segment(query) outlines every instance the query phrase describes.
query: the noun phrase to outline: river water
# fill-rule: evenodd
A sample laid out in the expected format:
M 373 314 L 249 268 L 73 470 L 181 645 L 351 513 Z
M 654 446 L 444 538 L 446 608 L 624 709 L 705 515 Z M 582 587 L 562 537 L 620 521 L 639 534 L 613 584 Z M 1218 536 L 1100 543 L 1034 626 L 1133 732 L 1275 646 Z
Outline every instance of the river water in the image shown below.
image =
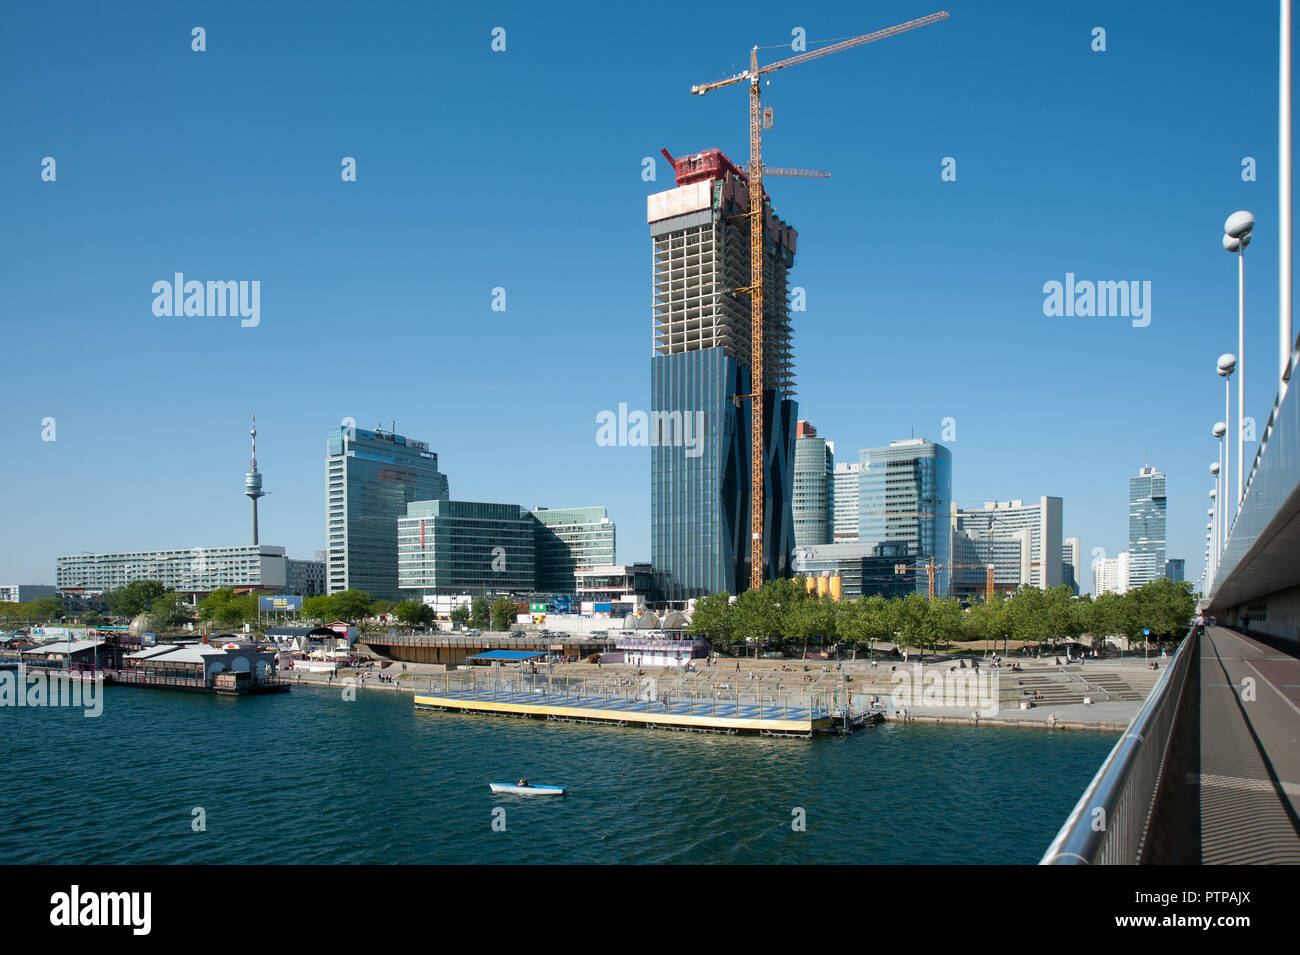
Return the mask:
M 1036 863 L 1115 741 L 1114 734 L 959 726 L 880 724 L 847 737 L 800 740 L 720 736 L 414 711 L 410 694 L 362 690 L 349 702 L 336 690 L 296 687 L 288 694 L 232 699 L 153 690 L 106 688 L 102 717 L 86 718 L 79 709 L 0 709 L 4 782 L 0 789 L 0 863 L 759 863 Z M 563 798 L 495 795 L 488 782 L 514 782 L 520 777 L 570 788 Z

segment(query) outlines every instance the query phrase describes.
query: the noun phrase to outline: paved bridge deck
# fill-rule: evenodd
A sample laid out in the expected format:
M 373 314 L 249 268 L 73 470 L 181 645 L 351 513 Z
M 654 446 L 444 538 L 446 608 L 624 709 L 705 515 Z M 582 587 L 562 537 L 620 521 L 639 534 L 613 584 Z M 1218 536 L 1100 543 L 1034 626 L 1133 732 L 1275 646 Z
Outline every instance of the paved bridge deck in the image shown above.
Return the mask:
M 1300 651 L 1292 643 L 1247 637 L 1225 627 L 1208 628 L 1189 672 L 1183 704 L 1171 743 L 1167 775 L 1153 821 L 1148 862 L 1160 864 L 1213 864 L 1300 863 Z

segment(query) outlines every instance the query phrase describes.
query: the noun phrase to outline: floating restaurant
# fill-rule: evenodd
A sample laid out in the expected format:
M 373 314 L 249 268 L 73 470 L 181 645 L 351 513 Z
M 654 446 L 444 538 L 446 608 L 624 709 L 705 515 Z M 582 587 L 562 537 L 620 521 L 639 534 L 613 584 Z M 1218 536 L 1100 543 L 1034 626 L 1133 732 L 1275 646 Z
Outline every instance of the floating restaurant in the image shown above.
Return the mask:
M 101 675 L 105 684 L 189 690 L 229 695 L 288 691 L 289 685 L 277 677 L 275 655 L 247 643 L 227 642 L 222 645 L 196 641 L 156 644 L 132 651 L 129 644 L 119 644 L 114 640 L 97 640 L 53 642 L 23 650 L 20 655 L 20 664 L 29 671 L 39 670 L 84 678 Z

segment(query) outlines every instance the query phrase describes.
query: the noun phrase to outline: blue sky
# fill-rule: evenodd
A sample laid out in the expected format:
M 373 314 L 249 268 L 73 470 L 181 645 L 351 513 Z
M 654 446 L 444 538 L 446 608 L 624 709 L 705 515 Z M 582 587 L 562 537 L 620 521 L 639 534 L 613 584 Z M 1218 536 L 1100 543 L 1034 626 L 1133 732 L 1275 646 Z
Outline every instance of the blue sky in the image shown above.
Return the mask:
M 793 28 L 803 27 L 811 47 L 939 10 L 938 0 L 797 5 L 759 1 L 732 15 L 665 6 L 493 4 L 476 9 L 430 4 L 6 4 L 0 36 L 0 99 L 7 133 L 0 160 L 4 404 L 0 581 L 52 583 L 57 553 L 238 543 L 247 540 L 247 420 L 258 413 L 262 540 L 307 558 L 324 545 L 324 432 L 347 415 L 425 440 L 438 452 L 454 498 L 555 506 L 606 504 L 618 526 L 619 560 L 649 560 L 649 449 L 597 446 L 598 411 L 649 406 L 650 290 L 645 195 L 673 185 L 659 147 L 678 155 L 717 146 L 742 163 L 748 152 L 744 87 L 693 97 L 689 87 L 742 69 L 755 42 L 763 63 L 789 55 Z M 1149 460 L 1169 475 L 1169 549 L 1197 577 L 1223 391 L 1213 361 L 1236 346 L 1236 263 L 1219 246 L 1224 217 L 1245 207 L 1259 220 L 1247 260 L 1247 410 L 1262 426 L 1276 390 L 1276 4 L 951 2 L 949 20 L 773 75 L 764 95 L 776 118 L 764 141 L 767 164 L 830 169 L 832 180 L 772 180 L 774 208 L 801 233 L 793 283 L 807 289 L 808 310 L 794 316 L 800 408 L 845 459 L 909 433 L 939 439 L 944 417 L 955 417 L 954 496 L 961 503 L 1061 495 L 1066 534 L 1113 555 L 1127 546 L 1127 478 Z M 179 271 L 192 278 L 260 280 L 261 322 L 154 316 L 152 284 Z M 1043 316 L 1044 282 L 1078 279 L 1151 281 L 1151 322 Z M 657 182 L 642 181 L 642 157 L 660 157 Z M 342 157 L 356 157 L 357 182 L 340 181 Z M 940 181 L 942 158 L 956 158 L 957 182 Z M 191 51 L 192 27 L 205 27 L 207 52 Z M 1245 156 L 1258 160 L 1257 181 L 1241 181 Z M 45 156 L 56 158 L 57 181 L 40 180 Z M 493 287 L 506 288 L 506 312 L 491 310 Z M 1106 28 L 1106 52 L 1090 49 L 1095 26 Z M 490 50 L 496 26 L 506 28 L 506 52 Z M 56 419 L 56 441 L 42 441 L 44 418 Z

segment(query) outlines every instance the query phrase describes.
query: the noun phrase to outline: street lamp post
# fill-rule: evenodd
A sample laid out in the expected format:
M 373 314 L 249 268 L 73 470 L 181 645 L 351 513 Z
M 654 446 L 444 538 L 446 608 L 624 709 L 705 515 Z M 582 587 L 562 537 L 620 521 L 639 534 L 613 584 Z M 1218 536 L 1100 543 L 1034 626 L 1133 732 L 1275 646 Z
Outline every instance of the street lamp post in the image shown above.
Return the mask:
M 1238 323 L 1239 347 L 1237 357 L 1239 365 L 1238 384 L 1238 430 L 1237 435 L 1238 477 L 1236 499 L 1239 510 L 1244 490 L 1244 435 L 1243 431 L 1244 411 L 1244 252 L 1251 240 L 1251 233 L 1256 220 L 1249 211 L 1241 210 L 1232 214 L 1225 222 L 1223 244 L 1225 250 L 1238 255 L 1239 265 L 1239 319 Z
M 1218 490 L 1218 501 L 1221 507 L 1226 509 L 1227 495 L 1223 486 L 1219 481 L 1219 476 L 1225 461 L 1225 455 L 1231 451 L 1225 447 L 1224 438 L 1227 432 L 1227 420 L 1216 423 L 1212 431 L 1213 436 L 1219 438 L 1219 466 L 1211 469 L 1216 478 L 1216 486 Z M 1221 540 L 1226 541 L 1226 534 L 1223 533 L 1226 522 L 1221 521 L 1217 525 L 1220 533 L 1216 540 L 1217 545 Z
M 1222 532 L 1222 538 L 1225 544 L 1230 530 L 1232 516 L 1229 508 L 1231 480 L 1231 429 L 1230 400 L 1231 396 L 1230 379 L 1237 366 L 1237 357 L 1230 353 L 1224 353 L 1217 361 L 1217 372 L 1225 381 L 1225 443 L 1223 477 L 1221 485 L 1224 513 Z
M 1214 511 L 1214 519 L 1213 524 L 1205 534 L 1205 543 L 1213 557 L 1213 561 L 1209 565 L 1209 582 L 1214 583 L 1214 574 L 1218 567 L 1219 512 L 1218 491 L 1212 487 L 1210 491 L 1210 511 Z M 1217 473 L 1212 462 L 1209 467 Z
M 1294 341 L 1292 337 L 1292 106 L 1291 93 L 1292 79 L 1291 34 L 1292 25 L 1291 0 L 1280 0 L 1279 93 L 1278 156 L 1279 184 L 1278 195 L 1279 207 L 1278 230 L 1279 266 L 1279 356 L 1281 368 L 1281 387 L 1285 388 L 1290 377 Z

